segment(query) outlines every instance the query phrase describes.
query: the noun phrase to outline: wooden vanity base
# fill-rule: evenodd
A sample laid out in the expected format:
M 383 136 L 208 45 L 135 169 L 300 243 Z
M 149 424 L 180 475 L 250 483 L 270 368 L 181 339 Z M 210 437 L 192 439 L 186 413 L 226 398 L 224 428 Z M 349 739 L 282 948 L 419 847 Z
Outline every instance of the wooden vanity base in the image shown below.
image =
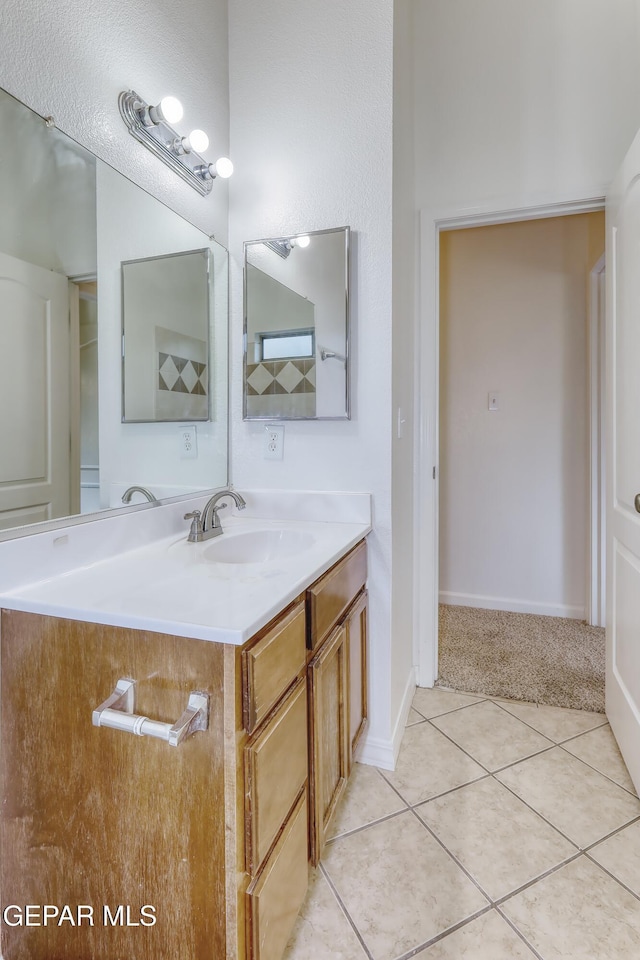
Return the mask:
M 2 759 L 1 843 L 2 957 L 15 960 L 280 960 L 306 891 L 310 859 L 318 860 L 330 818 L 350 772 L 354 746 L 366 723 L 366 551 L 362 543 L 243 647 L 8 610 L 0 614 Z M 92 712 L 112 693 L 119 678 L 136 679 L 136 714 L 172 724 L 180 717 L 193 690 L 210 694 L 209 726 L 174 747 L 164 741 L 92 724 Z M 309 631 L 309 616 L 322 609 L 322 638 Z M 344 588 L 334 571 L 345 571 Z

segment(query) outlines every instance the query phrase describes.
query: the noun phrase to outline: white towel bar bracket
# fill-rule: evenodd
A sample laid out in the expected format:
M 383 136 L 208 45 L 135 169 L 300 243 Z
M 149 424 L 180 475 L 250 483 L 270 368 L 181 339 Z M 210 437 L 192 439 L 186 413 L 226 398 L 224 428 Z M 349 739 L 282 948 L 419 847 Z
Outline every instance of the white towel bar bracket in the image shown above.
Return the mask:
M 197 691 L 190 692 L 186 709 L 175 723 L 157 721 L 135 714 L 136 680 L 120 677 L 113 692 L 102 704 L 93 711 L 92 720 L 94 726 L 102 726 L 120 730 L 139 736 L 150 736 L 167 741 L 170 746 L 177 746 L 194 732 L 208 729 L 209 715 L 209 694 Z

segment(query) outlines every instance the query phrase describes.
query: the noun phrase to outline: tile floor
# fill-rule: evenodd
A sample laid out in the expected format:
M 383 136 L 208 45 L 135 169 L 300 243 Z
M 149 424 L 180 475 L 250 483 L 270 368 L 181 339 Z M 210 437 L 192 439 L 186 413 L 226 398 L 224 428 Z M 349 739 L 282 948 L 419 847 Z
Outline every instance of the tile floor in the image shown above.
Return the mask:
M 284 960 L 392 960 L 414 957 L 424 960 L 635 960 L 640 956 L 640 803 L 603 715 L 465 695 L 441 689 L 417 689 L 396 770 L 392 773 L 357 764 L 332 827 L 332 834 L 287 949 Z

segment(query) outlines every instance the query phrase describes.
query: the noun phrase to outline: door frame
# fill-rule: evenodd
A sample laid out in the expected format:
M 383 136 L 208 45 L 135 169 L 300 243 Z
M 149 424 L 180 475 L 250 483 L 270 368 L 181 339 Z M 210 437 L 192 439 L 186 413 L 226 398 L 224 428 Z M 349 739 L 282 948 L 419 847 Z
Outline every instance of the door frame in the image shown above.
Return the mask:
M 604 253 L 591 269 L 589 276 L 589 316 L 588 320 L 589 354 L 589 419 L 590 495 L 589 566 L 587 582 L 587 621 L 590 625 L 604 627 L 606 606 L 606 462 L 604 452 L 605 420 L 605 388 L 606 366 L 605 359 L 606 313 L 606 296 L 605 283 L 606 259 Z
M 415 328 L 417 369 L 415 406 L 416 410 L 414 508 L 416 537 L 414 543 L 414 657 L 417 686 L 433 687 L 438 675 L 438 609 L 439 573 L 438 569 L 439 521 L 439 324 L 440 304 L 439 276 L 440 234 L 446 231 L 561 216 L 604 211 L 606 198 L 598 196 L 524 207 L 517 204 L 495 207 L 491 205 L 468 208 L 422 209 L 419 213 L 420 244 L 419 293 Z

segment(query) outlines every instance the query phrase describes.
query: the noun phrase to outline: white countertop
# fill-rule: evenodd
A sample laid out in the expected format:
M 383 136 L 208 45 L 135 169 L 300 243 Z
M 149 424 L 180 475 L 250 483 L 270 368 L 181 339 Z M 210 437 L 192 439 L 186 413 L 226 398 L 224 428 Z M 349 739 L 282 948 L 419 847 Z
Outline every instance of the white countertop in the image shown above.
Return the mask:
M 223 535 L 196 545 L 186 542 L 187 528 L 145 544 L 0 592 L 1 607 L 71 619 L 108 624 L 238 645 L 245 642 L 372 530 L 361 515 L 357 522 L 292 519 L 266 519 L 254 516 L 222 516 Z M 213 559 L 216 545 L 247 533 L 264 531 L 296 531 L 291 540 L 304 539 L 303 549 L 278 553 L 259 562 L 223 562 Z

